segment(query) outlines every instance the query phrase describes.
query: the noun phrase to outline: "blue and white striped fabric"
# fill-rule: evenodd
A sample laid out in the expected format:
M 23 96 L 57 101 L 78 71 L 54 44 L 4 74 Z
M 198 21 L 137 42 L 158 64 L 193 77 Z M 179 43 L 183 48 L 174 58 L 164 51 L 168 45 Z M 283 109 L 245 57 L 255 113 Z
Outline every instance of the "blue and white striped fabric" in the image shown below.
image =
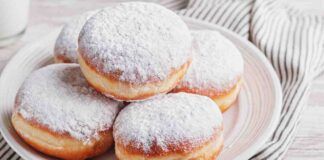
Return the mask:
M 160 3 L 176 11 L 180 15 L 197 19 L 226 27 L 254 43 L 265 55 L 272 64 L 280 79 L 284 95 L 280 121 L 273 135 L 269 140 L 251 159 L 268 159 L 270 160 L 281 159 L 286 152 L 291 143 L 296 131 L 301 113 L 305 107 L 305 101 L 307 97 L 311 81 L 324 71 L 324 18 L 319 16 L 311 15 L 302 12 L 285 5 L 281 0 L 160 0 Z M 0 159 L 10 159 L 14 160 L 21 159 L 6 143 L 0 134 Z

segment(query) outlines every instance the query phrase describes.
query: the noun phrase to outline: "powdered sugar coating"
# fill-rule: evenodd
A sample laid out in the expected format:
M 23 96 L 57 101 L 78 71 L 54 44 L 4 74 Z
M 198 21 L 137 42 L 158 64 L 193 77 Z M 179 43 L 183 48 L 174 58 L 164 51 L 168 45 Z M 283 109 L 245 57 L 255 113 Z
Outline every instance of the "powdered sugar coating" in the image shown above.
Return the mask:
M 222 91 L 230 89 L 234 86 L 243 73 L 243 59 L 241 54 L 234 44 L 220 34 L 216 31 L 206 30 L 197 30 L 191 32 L 196 42 L 197 46 L 197 50 L 194 54 L 194 57 L 191 65 L 189 68 L 187 73 L 181 83 L 176 87 L 180 88 L 184 86 L 188 87 L 192 89 L 196 88 L 203 89 L 211 89 L 211 88 Z
M 34 121 L 56 133 L 63 134 L 68 134 L 72 137 L 87 142 L 93 138 L 96 138 L 99 132 L 108 130 L 112 128 L 113 122 L 119 110 L 119 103 L 108 98 L 102 95 L 89 86 L 82 74 L 78 64 L 56 64 L 54 65 L 50 65 L 33 72 L 25 81 L 19 91 L 16 98 L 16 107 L 15 111 L 19 113 L 24 119 Z
M 60 33 L 56 41 L 54 50 L 54 54 L 57 56 L 62 56 L 69 60 L 70 62 L 77 63 L 77 56 L 78 40 L 79 34 L 83 26 L 88 19 L 98 11 L 90 11 L 82 14 L 73 18 L 67 23 L 65 24 Z
M 168 77 L 174 69 L 178 69 L 191 59 L 191 50 L 192 38 L 188 28 L 181 18 L 171 11 L 157 4 L 140 2 L 122 3 L 113 7 L 106 8 L 101 11 L 88 20 L 81 31 L 79 39 L 79 50 L 81 54 L 97 71 L 109 74 L 117 74 L 120 81 L 141 84 L 149 82 L 160 81 Z
M 216 104 L 209 97 L 186 93 L 175 93 L 171 94 L 163 95 L 154 99 L 142 102 L 132 103 L 122 110 L 116 119 L 114 126 L 114 138 L 116 142 L 120 141 L 125 147 L 129 145 L 142 150 L 146 153 L 150 152 L 152 146 L 158 147 L 167 152 L 171 148 L 167 148 L 169 144 L 180 145 L 187 142 L 190 146 L 178 146 L 184 148 L 185 147 L 189 150 L 200 145 L 210 139 L 214 135 L 216 131 L 220 131 L 222 124 L 222 115 Z

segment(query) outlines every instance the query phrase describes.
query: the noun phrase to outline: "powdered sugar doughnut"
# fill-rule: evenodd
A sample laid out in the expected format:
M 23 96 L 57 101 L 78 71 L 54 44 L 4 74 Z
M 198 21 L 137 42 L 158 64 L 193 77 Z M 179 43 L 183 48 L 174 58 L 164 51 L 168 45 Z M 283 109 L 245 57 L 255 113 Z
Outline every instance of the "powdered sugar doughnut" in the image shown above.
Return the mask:
M 54 54 L 55 62 L 59 63 L 63 62 L 64 63 L 77 63 L 77 55 L 78 39 L 80 31 L 87 20 L 98 11 L 90 11 L 77 16 L 69 21 L 69 22 L 65 24 L 60 33 L 56 41 L 54 49 Z
M 192 38 L 188 28 L 181 18 L 171 11 L 157 4 L 140 2 L 131 2 L 127 3 L 122 3 L 116 6 L 104 9 L 88 20 L 81 31 L 79 39 L 79 63 L 84 74 L 88 81 L 98 90 L 106 95 L 115 99 L 129 101 L 145 99 L 160 93 L 165 93 L 171 90 L 182 78 L 186 71 L 191 61 L 191 54 Z
M 136 103 L 132 103 L 122 110 L 116 119 L 114 126 L 114 130 L 115 150 L 118 160 L 140 159 L 161 160 L 186 160 L 197 159 L 206 160 L 215 159 L 222 149 L 223 141 L 222 115 L 216 104 L 209 97 L 186 93 L 175 93 L 160 96 L 154 99 Z
M 113 145 L 112 130 L 112 126 L 115 118 L 119 110 L 119 103 L 104 96 L 89 86 L 82 74 L 78 64 L 56 64 L 47 66 L 32 73 L 23 84 L 16 97 L 15 108 L 12 118 L 13 125 L 17 132 L 29 145 L 42 152 L 49 155 L 64 159 L 83 159 L 95 156 L 104 152 Z
M 241 81 L 242 83 L 243 65 L 243 59 L 240 52 L 238 50 L 231 42 L 216 31 L 204 30 L 198 30 L 196 31 L 192 31 L 192 35 L 197 43 L 197 50 L 194 55 L 194 58 L 192 64 L 189 68 L 187 73 L 182 81 L 177 86 L 173 91 L 176 92 L 186 92 L 204 95 L 208 96 L 214 100 L 218 105 L 223 112 L 235 101 L 240 89 Z

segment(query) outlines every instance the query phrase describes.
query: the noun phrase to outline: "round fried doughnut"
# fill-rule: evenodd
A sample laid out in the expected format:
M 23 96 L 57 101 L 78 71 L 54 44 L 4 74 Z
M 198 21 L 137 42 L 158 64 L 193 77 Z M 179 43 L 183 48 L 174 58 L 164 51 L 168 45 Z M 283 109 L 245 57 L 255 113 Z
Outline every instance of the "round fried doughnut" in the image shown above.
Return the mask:
M 40 69 L 32 73 L 25 81 L 20 88 L 16 97 L 14 112 L 12 116 L 12 123 L 19 136 L 28 144 L 39 151 L 52 156 L 64 159 L 83 159 L 95 156 L 101 154 L 111 147 L 113 143 L 112 130 L 112 126 L 116 116 L 119 111 L 119 102 L 110 99 L 102 95 L 89 86 L 82 73 L 78 64 L 53 64 Z
M 116 119 L 114 126 L 114 131 L 115 149 L 116 155 L 119 160 L 141 160 L 145 159 L 156 160 L 190 160 L 194 159 L 207 160 L 212 160 L 216 159 L 222 148 L 223 144 L 223 134 L 222 115 L 216 104 L 209 98 L 204 96 L 186 93 L 170 93 L 172 94 L 163 95 L 147 101 L 131 103 L 122 110 Z
M 98 11 L 90 11 L 82 14 L 73 18 L 67 23 L 65 24 L 60 33 L 56 41 L 54 49 L 54 59 L 56 63 L 77 63 L 77 52 L 78 40 L 79 34 L 83 26 L 88 19 Z
M 217 103 L 220 108 L 222 112 L 226 111 L 236 99 L 239 93 L 242 81 L 243 67 L 243 59 L 238 49 L 226 38 L 216 31 L 206 30 L 197 30 L 191 32 L 195 40 L 196 48 L 192 64 L 189 68 L 187 73 L 184 78 L 176 87 L 172 92 L 185 92 L 198 94 L 207 96 L 213 99 Z
M 126 3 L 122 3 L 116 6 L 106 8 L 96 14 L 87 21 L 80 33 L 78 50 L 79 54 L 78 60 L 84 75 L 92 86 L 107 96 L 119 100 L 130 101 L 143 100 L 158 94 L 165 93 L 173 89 L 176 85 L 183 77 L 191 61 L 192 51 L 192 39 L 191 34 L 188 28 L 181 18 L 171 11 L 157 4 L 140 2 L 130 2 Z

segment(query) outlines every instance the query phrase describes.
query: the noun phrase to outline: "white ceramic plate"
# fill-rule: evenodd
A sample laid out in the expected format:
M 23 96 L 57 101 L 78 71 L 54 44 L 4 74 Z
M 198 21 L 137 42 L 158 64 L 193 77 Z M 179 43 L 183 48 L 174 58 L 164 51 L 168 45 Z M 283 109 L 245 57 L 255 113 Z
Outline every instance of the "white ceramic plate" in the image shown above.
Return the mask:
M 281 103 L 281 97 L 282 95 L 279 81 L 271 65 L 261 52 L 250 43 L 228 30 L 212 25 L 195 20 L 184 18 L 191 29 L 208 29 L 217 30 L 232 41 L 236 45 L 243 55 L 245 64 L 244 79 L 243 86 L 236 104 L 224 114 L 225 138 L 225 142 L 224 147 L 219 159 L 225 160 L 240 159 L 246 159 L 254 154 L 266 141 L 274 130 L 279 118 Z M 0 122 L 1 132 L 3 136 L 9 144 L 19 155 L 25 159 L 49 159 L 51 158 L 38 152 L 31 148 L 20 139 L 15 132 L 10 121 L 11 114 L 14 103 L 15 96 L 20 86 L 27 76 L 33 71 L 52 62 L 53 57 L 52 55 L 53 47 L 58 31 L 55 32 L 36 42 L 29 44 L 20 50 L 8 64 L 3 71 L 0 81 Z M 95 159 L 114 159 L 113 150 Z

